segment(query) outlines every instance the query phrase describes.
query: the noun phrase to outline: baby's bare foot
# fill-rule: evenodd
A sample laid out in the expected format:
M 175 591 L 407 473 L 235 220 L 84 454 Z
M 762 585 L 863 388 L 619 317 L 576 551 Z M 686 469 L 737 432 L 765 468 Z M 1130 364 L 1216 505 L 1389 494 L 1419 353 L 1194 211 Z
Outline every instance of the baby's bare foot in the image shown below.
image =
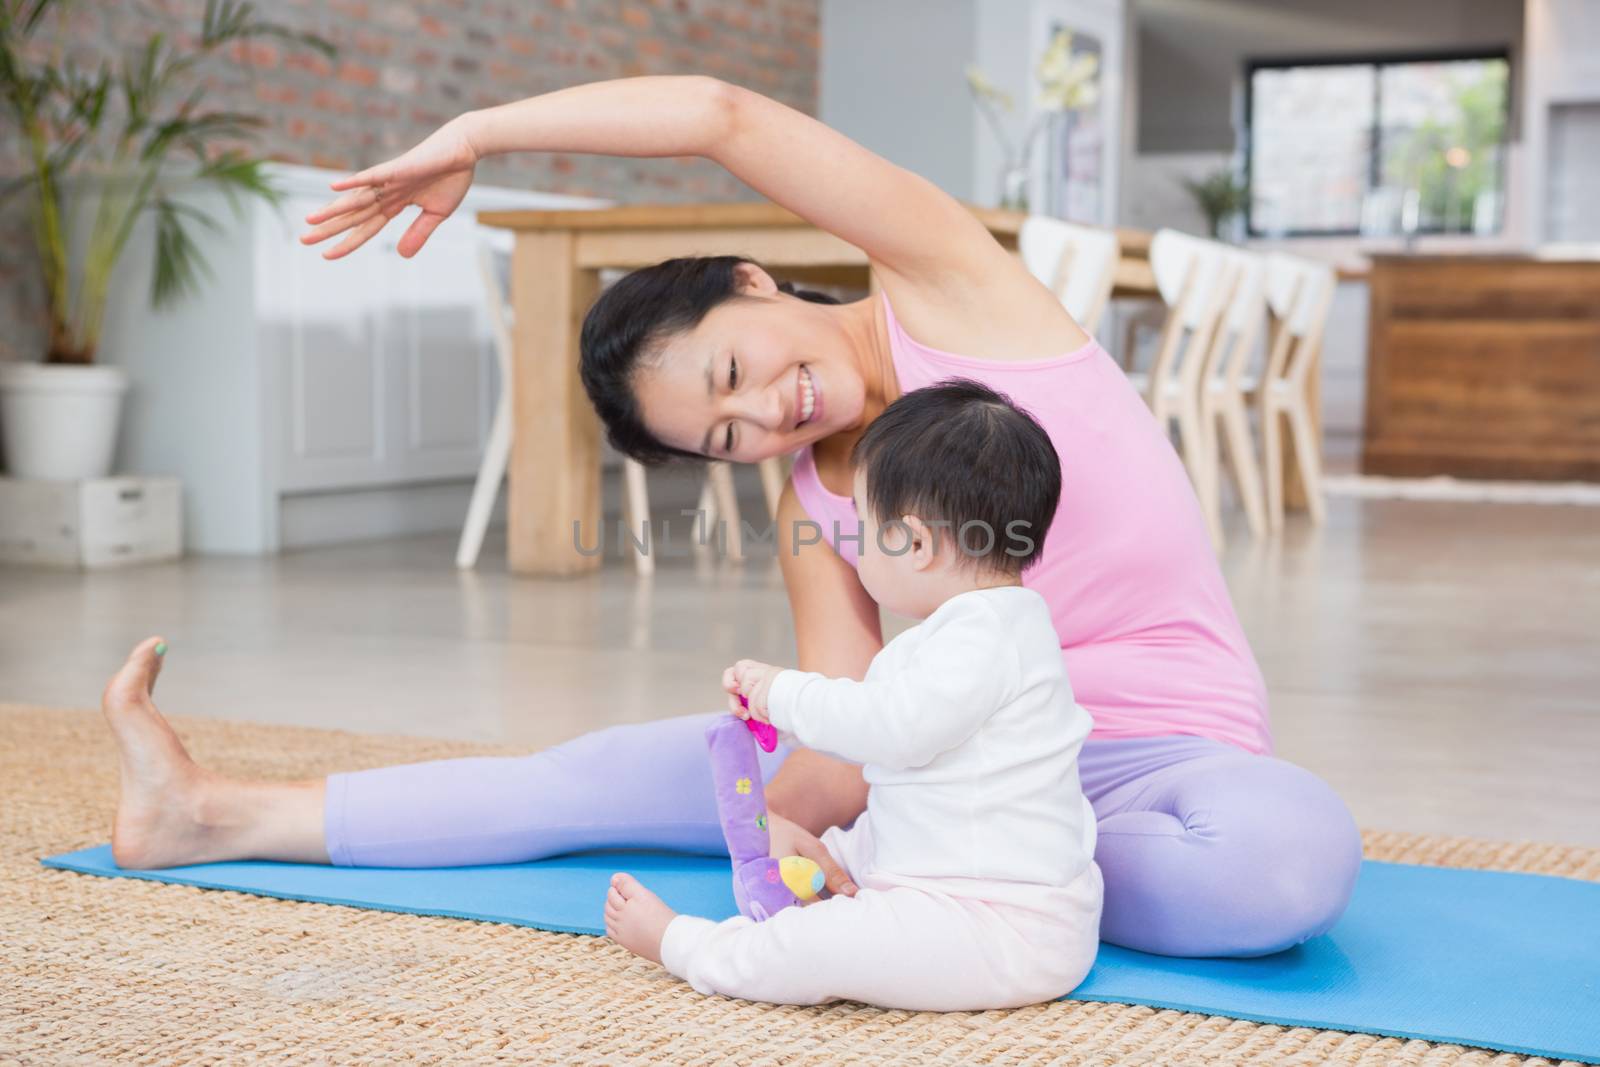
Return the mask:
M 635 954 L 659 964 L 661 960 L 661 945 L 666 927 L 677 914 L 629 874 L 617 873 L 612 878 L 605 905 L 605 929 L 611 938 Z
M 120 793 L 112 837 L 113 857 L 120 866 L 134 868 L 166 867 L 201 861 L 205 858 L 206 833 L 197 816 L 205 784 L 205 772 L 196 765 L 150 698 L 167 647 L 160 638 L 150 638 L 137 646 L 103 691 L 102 710 L 118 744 L 120 761 Z

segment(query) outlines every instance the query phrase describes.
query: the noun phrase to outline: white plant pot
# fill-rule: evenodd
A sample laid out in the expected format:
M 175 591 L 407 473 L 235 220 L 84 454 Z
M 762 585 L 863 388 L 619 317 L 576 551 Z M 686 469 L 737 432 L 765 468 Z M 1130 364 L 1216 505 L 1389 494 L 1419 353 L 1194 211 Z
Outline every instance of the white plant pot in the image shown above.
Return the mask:
M 3 444 L 6 471 L 14 478 L 41 480 L 74 480 L 103 477 L 110 473 L 122 401 L 128 386 L 126 373 L 115 367 L 0 363 L 0 440 Z

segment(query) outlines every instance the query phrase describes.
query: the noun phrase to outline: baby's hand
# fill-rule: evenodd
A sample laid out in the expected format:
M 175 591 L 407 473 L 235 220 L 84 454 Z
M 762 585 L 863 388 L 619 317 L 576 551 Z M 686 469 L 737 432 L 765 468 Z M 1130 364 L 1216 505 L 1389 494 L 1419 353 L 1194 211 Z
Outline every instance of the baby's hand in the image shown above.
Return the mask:
M 728 695 L 728 707 L 730 712 L 741 719 L 748 719 L 749 715 L 746 705 L 741 699 L 738 678 L 735 667 L 726 668 L 722 677 L 722 687 Z
M 729 711 L 743 719 L 754 719 L 764 723 L 769 722 L 767 711 L 767 698 L 773 680 L 782 668 L 748 659 L 739 661 L 724 672 L 723 685 L 729 696 Z M 743 704 L 740 700 L 740 695 L 746 699 Z

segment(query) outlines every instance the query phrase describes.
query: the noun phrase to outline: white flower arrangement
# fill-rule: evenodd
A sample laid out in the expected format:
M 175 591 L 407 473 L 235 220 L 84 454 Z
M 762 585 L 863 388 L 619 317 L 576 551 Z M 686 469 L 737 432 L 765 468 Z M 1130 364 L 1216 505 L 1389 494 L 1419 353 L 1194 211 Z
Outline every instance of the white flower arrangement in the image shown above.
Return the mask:
M 1052 110 L 1084 110 L 1094 105 L 1099 99 L 1099 55 L 1092 53 L 1085 53 L 1075 56 L 1071 53 L 1072 34 L 1061 29 L 1053 37 L 1038 65 L 1036 73 L 1041 85 L 1040 104 Z
M 1040 88 L 1036 100 L 1041 111 L 1018 144 L 1013 142 L 997 111 L 1013 112 L 1015 108 L 1011 95 L 996 87 L 976 64 L 966 68 L 967 84 L 976 104 L 999 142 L 1005 157 L 1007 174 L 1027 170 L 1033 146 L 1050 119 L 1065 112 L 1086 110 L 1096 106 L 1100 96 L 1098 55 L 1091 53 L 1072 55 L 1073 34 L 1061 28 L 1052 37 L 1035 69 Z

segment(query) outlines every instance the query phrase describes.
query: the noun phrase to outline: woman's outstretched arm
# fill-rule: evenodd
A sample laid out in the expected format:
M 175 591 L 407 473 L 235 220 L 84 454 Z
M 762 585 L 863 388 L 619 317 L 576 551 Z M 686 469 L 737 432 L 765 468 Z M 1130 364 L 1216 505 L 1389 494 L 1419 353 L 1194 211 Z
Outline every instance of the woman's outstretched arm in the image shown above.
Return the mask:
M 464 198 L 477 163 L 487 156 L 524 151 L 571 152 L 641 157 L 706 156 L 712 143 L 724 137 L 731 114 L 728 97 L 717 80 L 696 76 L 627 78 L 586 84 L 456 116 L 403 155 L 335 181 L 331 187 L 342 194 L 305 218 L 311 228 L 300 240 L 312 245 L 344 233 L 346 237 L 323 256 L 335 260 L 357 249 L 409 206 L 422 211 L 397 244 L 401 256 L 413 256 Z
M 423 210 L 399 243 L 401 255 L 413 255 L 462 200 L 477 162 L 486 156 L 523 151 L 573 152 L 636 157 L 698 156 L 714 160 L 751 187 L 820 228 L 863 250 L 879 267 L 923 283 L 975 278 L 1019 268 L 969 210 L 929 181 L 882 158 L 815 119 L 767 97 L 714 78 L 690 75 L 641 77 L 590 83 L 460 115 L 403 155 L 333 183 L 344 194 L 306 218 L 314 228 L 301 239 L 310 245 L 345 232 L 349 236 L 326 255 L 334 259 L 356 249 L 409 205 Z
M 780 498 L 776 521 L 779 558 L 795 624 L 799 668 L 831 676 L 862 680 L 872 659 L 883 645 L 878 607 L 861 584 L 853 568 L 825 543 L 796 544 L 797 525 L 809 521 L 790 481 Z M 800 748 L 789 756 L 766 788 L 770 809 L 816 835 L 833 825 L 846 826 L 866 808 L 867 788 L 859 766 Z

